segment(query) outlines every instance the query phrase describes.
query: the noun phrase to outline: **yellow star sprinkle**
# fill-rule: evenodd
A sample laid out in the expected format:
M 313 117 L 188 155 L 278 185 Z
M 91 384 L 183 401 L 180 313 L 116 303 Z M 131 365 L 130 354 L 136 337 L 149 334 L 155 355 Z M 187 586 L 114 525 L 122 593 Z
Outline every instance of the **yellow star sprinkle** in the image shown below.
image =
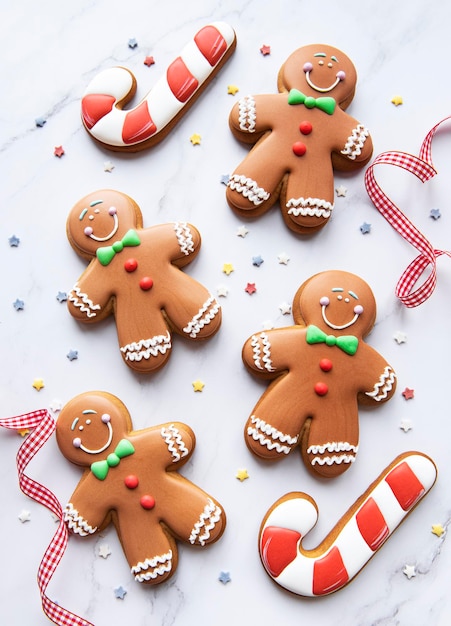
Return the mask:
M 234 268 L 232 264 L 230 263 L 224 263 L 222 271 L 227 275 L 230 275 L 234 270 Z
M 239 90 L 239 88 L 235 85 L 228 85 L 227 89 L 227 93 L 233 95 L 235 95 Z
M 237 471 L 236 478 L 242 482 L 250 477 L 246 469 L 240 469 Z
M 205 385 L 201 380 L 197 379 L 192 384 L 194 392 L 202 392 Z
M 440 524 L 433 524 L 432 527 L 431 532 L 437 536 L 437 537 L 441 537 L 444 533 L 445 531 L 442 525 Z
M 199 134 L 195 133 L 190 137 L 190 143 L 191 141 L 192 145 L 200 145 L 201 141 L 201 137 Z
M 37 391 L 39 391 L 44 387 L 44 383 L 42 379 L 43 378 L 35 378 L 32 385 Z
M 401 96 L 396 96 L 392 98 L 391 102 L 396 106 L 402 105 L 403 104 L 403 100 Z
M 17 433 L 22 437 L 24 437 L 29 434 L 30 430 L 27 428 L 23 428 L 25 429 L 21 429 L 17 430 Z

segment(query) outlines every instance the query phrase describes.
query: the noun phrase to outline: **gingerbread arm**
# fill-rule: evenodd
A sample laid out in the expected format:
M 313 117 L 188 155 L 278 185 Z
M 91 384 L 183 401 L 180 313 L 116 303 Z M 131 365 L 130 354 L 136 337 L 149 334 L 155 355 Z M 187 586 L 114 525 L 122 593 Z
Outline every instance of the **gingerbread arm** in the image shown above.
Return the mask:
M 341 110 L 336 111 L 342 122 L 335 127 L 339 130 L 337 135 L 336 146 L 334 153 L 334 168 L 339 169 L 360 168 L 370 160 L 373 150 L 373 145 L 371 136 L 367 128 L 360 122 Z
M 77 320 L 89 323 L 93 323 L 101 320 L 108 316 L 111 312 L 111 308 L 109 305 L 111 298 L 111 293 L 108 289 L 108 280 L 106 280 L 104 275 L 108 270 L 102 267 L 95 258 L 94 259 L 68 294 L 67 306 L 70 313 Z
M 229 118 L 229 126 L 234 136 L 239 140 L 252 144 L 256 143 L 261 136 L 272 129 L 274 122 L 277 118 L 279 108 L 285 105 L 286 97 L 279 94 L 264 95 L 247 96 L 239 100 L 232 109 Z
M 287 357 L 293 350 L 293 346 L 305 340 L 303 336 L 305 332 L 303 328 L 298 326 L 294 326 L 287 328 L 283 328 L 260 332 L 253 335 L 246 341 L 243 347 L 242 354 L 243 361 L 247 368 L 258 376 L 265 378 L 274 378 L 279 375 L 282 371 L 288 369 L 288 364 Z
M 91 474 L 90 470 L 87 470 L 65 507 L 64 512 L 64 520 L 69 528 L 72 532 L 81 536 L 87 536 L 93 534 L 106 526 L 108 522 L 107 518 L 108 504 L 104 499 L 98 497 L 98 485 L 93 482 L 100 482 Z M 105 489 L 105 497 L 109 491 Z
M 169 470 L 177 469 L 189 459 L 195 447 L 195 436 L 190 427 L 185 424 L 178 422 L 174 422 L 161 425 L 160 429 L 155 431 L 155 438 L 158 432 L 159 440 L 158 447 L 166 450 L 164 457 L 164 465 Z M 153 441 L 150 447 L 154 455 Z
M 192 225 L 186 222 L 175 222 L 154 226 L 144 230 L 144 233 L 148 233 L 150 237 L 146 242 L 156 255 L 166 259 L 178 267 L 183 267 L 192 261 L 197 255 L 200 249 L 201 241 L 201 237 L 199 231 Z
M 360 369 L 362 376 L 360 383 L 360 387 L 359 400 L 362 404 L 371 405 L 379 404 L 388 400 L 395 394 L 397 380 L 395 371 L 387 361 L 377 352 L 370 346 L 364 344 L 358 349 L 365 353 L 364 362 L 368 365 L 363 365 Z

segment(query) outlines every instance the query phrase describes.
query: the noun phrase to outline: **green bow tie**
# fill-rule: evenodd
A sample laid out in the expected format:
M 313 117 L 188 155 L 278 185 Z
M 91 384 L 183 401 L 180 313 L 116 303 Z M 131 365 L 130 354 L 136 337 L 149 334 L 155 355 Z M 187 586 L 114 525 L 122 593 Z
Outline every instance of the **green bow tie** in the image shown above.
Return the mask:
M 124 457 L 132 455 L 135 451 L 131 442 L 126 439 L 122 439 L 118 444 L 114 452 L 108 455 L 106 459 L 92 463 L 91 470 L 95 477 L 103 481 L 107 475 L 110 467 L 116 467 Z
M 347 354 L 352 355 L 356 353 L 358 346 L 358 338 L 352 335 L 334 337 L 334 335 L 328 335 L 319 328 L 313 325 L 307 326 L 306 342 L 310 345 L 320 343 L 325 343 L 329 346 L 337 346 Z
M 105 266 L 109 264 L 116 254 L 122 251 L 124 247 L 135 246 L 140 245 L 140 240 L 138 235 L 135 230 L 131 229 L 123 236 L 122 240 L 115 241 L 112 246 L 107 246 L 98 248 L 96 252 L 97 257 L 100 263 Z
M 336 102 L 334 98 L 325 96 L 324 97 L 315 98 L 311 96 L 307 96 L 297 89 L 293 89 L 289 92 L 288 99 L 288 104 L 292 105 L 303 104 L 308 108 L 312 108 L 316 107 L 330 115 L 334 113 Z

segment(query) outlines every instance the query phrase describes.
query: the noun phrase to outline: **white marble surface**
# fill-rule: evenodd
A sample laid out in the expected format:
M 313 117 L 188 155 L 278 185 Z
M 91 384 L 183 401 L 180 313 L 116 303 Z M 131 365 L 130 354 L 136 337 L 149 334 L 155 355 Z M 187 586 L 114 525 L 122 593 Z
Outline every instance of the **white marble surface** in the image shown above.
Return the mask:
M 183 474 L 216 496 L 228 514 L 227 530 L 219 543 L 199 551 L 181 544 L 178 570 L 170 582 L 151 589 L 133 582 L 113 528 L 97 539 L 72 539 L 48 591 L 60 604 L 100 626 L 125 623 L 157 625 L 314 623 L 320 625 L 446 625 L 451 621 L 449 582 L 451 555 L 447 534 L 439 538 L 430 532 L 432 523 L 447 526 L 451 517 L 449 451 L 449 306 L 451 290 L 451 262 L 440 258 L 438 287 L 431 299 L 417 309 L 405 310 L 394 298 L 395 283 L 414 253 L 378 214 L 366 195 L 362 173 L 335 178 L 348 189 L 346 197 L 337 198 L 334 217 L 323 231 L 305 241 L 285 229 L 278 208 L 246 225 L 250 233 L 243 239 L 235 234 L 242 223 L 227 207 L 221 176 L 232 171 L 247 151 L 229 134 L 227 118 L 233 103 L 242 95 L 275 92 L 278 67 L 295 48 L 308 43 L 330 43 L 347 52 L 357 66 L 360 81 L 349 112 L 371 128 L 376 154 L 391 149 L 416 152 L 429 128 L 451 112 L 451 84 L 449 77 L 451 5 L 438 0 L 395 3 L 388 0 L 324 2 L 209 0 L 166 2 L 131 0 L 21 1 L 2 0 L 0 26 L 2 43 L 0 74 L 3 87 L 0 132 L 1 254 L 0 342 L 4 363 L 0 380 L 2 418 L 50 405 L 55 398 L 64 403 L 79 392 L 100 388 L 118 394 L 129 408 L 136 428 L 172 420 L 186 421 L 197 432 L 197 450 Z M 314 273 L 330 267 L 357 272 L 371 284 L 378 302 L 378 321 L 368 341 L 397 369 L 399 385 L 395 398 L 375 412 L 360 411 L 361 445 L 356 464 L 340 478 L 326 484 L 308 475 L 297 453 L 275 466 L 258 462 L 247 450 L 241 431 L 264 387 L 244 371 L 240 355 L 242 342 L 268 319 L 276 326 L 291 325 L 291 316 L 280 314 L 279 303 L 290 301 L 301 282 Z M 65 221 L 70 207 L 86 193 L 106 187 L 125 191 L 141 205 L 146 225 L 181 219 L 194 223 L 204 236 L 200 256 L 185 270 L 214 291 L 222 284 L 230 290 L 221 300 L 224 321 L 217 337 L 197 347 L 176 338 L 171 362 L 155 376 L 137 376 L 121 362 L 113 320 L 90 329 L 75 322 L 56 298 L 57 291 L 68 291 L 86 266 L 66 242 Z M 310 600 L 287 594 L 270 580 L 258 560 L 257 534 L 263 514 L 278 497 L 291 490 L 304 490 L 316 499 L 321 516 L 304 546 L 316 546 L 356 498 L 396 455 L 411 448 L 425 452 L 436 461 L 440 474 L 435 488 L 352 583 L 332 596 Z M 135 155 L 112 154 L 94 144 L 80 123 L 80 97 L 89 80 L 101 69 L 122 63 L 137 75 L 138 98 L 144 95 L 169 62 L 198 28 L 214 19 L 228 21 L 238 36 L 237 52 L 196 105 L 160 146 Z M 48 512 L 19 492 L 14 461 L 21 439 L 2 428 L 0 439 L 2 581 L 0 587 L 0 624 L 49 624 L 41 609 L 36 579 L 38 564 L 55 528 Z M 381 171 L 387 189 L 437 248 L 450 248 L 449 126 L 435 138 L 433 147 L 438 176 L 424 186 L 404 172 Z M 80 471 L 60 456 L 53 438 L 34 460 L 28 472 L 66 501 L 77 483 Z M 99 543 L 107 541 L 112 552 L 106 561 L 97 555 Z M 406 386 L 415 389 L 415 399 L 406 402 L 400 393 Z M 401 572 L 407 563 L 416 567 L 416 576 L 410 580 Z M 113 589 L 122 584 L 128 591 L 123 601 L 114 597 Z M 202 393 L 193 393 L 192 381 L 199 378 L 206 384 Z M 258 292 L 250 296 L 243 291 L 247 282 L 256 282 Z M 246 468 L 250 478 L 240 483 L 235 476 L 239 468 Z M 225 585 L 217 580 L 221 571 L 230 571 L 231 581 Z M 399 345 L 394 339 L 396 331 L 406 332 L 407 342 Z M 228 277 L 221 270 L 225 262 L 233 263 L 235 271 Z M 17 518 L 23 509 L 30 511 L 30 521 L 22 524 Z M 364 221 L 372 224 L 371 232 L 363 236 L 358 228 Z M 38 393 L 31 384 L 39 376 L 46 385 Z M 191 146 L 189 136 L 199 132 L 202 145 Z M 240 87 L 236 97 L 226 93 L 228 83 Z M 142 62 L 149 53 L 157 62 L 149 69 Z M 281 251 L 291 257 L 287 266 L 277 262 Z M 409 433 L 399 428 L 403 418 L 412 421 Z M 271 56 L 260 55 L 261 44 L 271 45 Z M 399 93 L 405 102 L 396 108 L 390 100 Z M 428 216 L 433 207 L 443 214 L 436 222 Z M 9 247 L 8 237 L 20 237 L 20 247 Z M 265 259 L 259 269 L 251 264 L 255 254 Z M 60 160 L 52 151 L 61 144 L 66 152 Z M 66 356 L 70 349 L 78 350 L 78 360 L 70 361 Z M 16 312 L 13 301 L 23 299 L 26 308 Z M 137 38 L 137 49 L 126 46 L 131 36 Z M 47 120 L 41 129 L 34 124 L 39 115 Z M 114 163 L 112 172 L 104 172 L 104 161 Z

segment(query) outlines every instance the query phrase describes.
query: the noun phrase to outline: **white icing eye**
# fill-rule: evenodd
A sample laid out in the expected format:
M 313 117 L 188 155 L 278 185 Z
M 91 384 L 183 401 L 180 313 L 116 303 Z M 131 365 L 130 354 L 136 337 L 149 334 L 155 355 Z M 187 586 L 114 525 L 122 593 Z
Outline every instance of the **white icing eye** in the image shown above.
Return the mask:
M 109 414 L 106 413 L 101 416 L 101 421 L 106 424 L 110 422 L 111 418 Z
M 343 299 L 342 295 L 338 295 L 337 298 L 337 300 L 341 301 Z
M 328 306 L 330 302 L 329 298 L 326 296 L 325 296 L 320 299 L 320 305 L 323 306 Z
M 90 425 L 91 424 L 91 420 L 89 419 L 86 420 L 86 425 Z
M 354 309 L 354 313 L 358 315 L 361 315 L 363 312 L 363 306 L 359 305 L 357 305 Z
M 333 65 L 330 61 L 328 64 L 329 69 L 330 68 L 334 67 L 333 66 Z
M 346 76 L 345 72 L 341 70 L 341 71 L 338 72 L 336 76 L 340 81 L 344 81 L 346 77 Z
M 94 210 L 94 213 L 99 214 L 100 212 L 100 208 L 99 210 L 98 208 Z M 93 219 L 92 217 L 91 219 Z
M 73 439 L 73 446 L 76 448 L 80 448 L 81 446 L 81 439 L 77 437 Z
M 92 235 L 93 231 L 92 227 L 86 227 L 84 230 L 84 234 L 88 237 L 90 237 Z
M 312 71 L 313 67 L 312 63 L 308 62 L 306 63 L 305 63 L 303 67 L 303 71 L 306 73 Z
M 84 428 L 83 425 L 80 425 L 79 427 L 79 431 L 83 431 Z
M 346 303 L 350 303 L 348 302 L 350 301 L 348 297 L 346 297 L 345 300 Z
M 324 61 L 322 60 L 321 60 L 317 63 L 321 66 L 324 65 Z

